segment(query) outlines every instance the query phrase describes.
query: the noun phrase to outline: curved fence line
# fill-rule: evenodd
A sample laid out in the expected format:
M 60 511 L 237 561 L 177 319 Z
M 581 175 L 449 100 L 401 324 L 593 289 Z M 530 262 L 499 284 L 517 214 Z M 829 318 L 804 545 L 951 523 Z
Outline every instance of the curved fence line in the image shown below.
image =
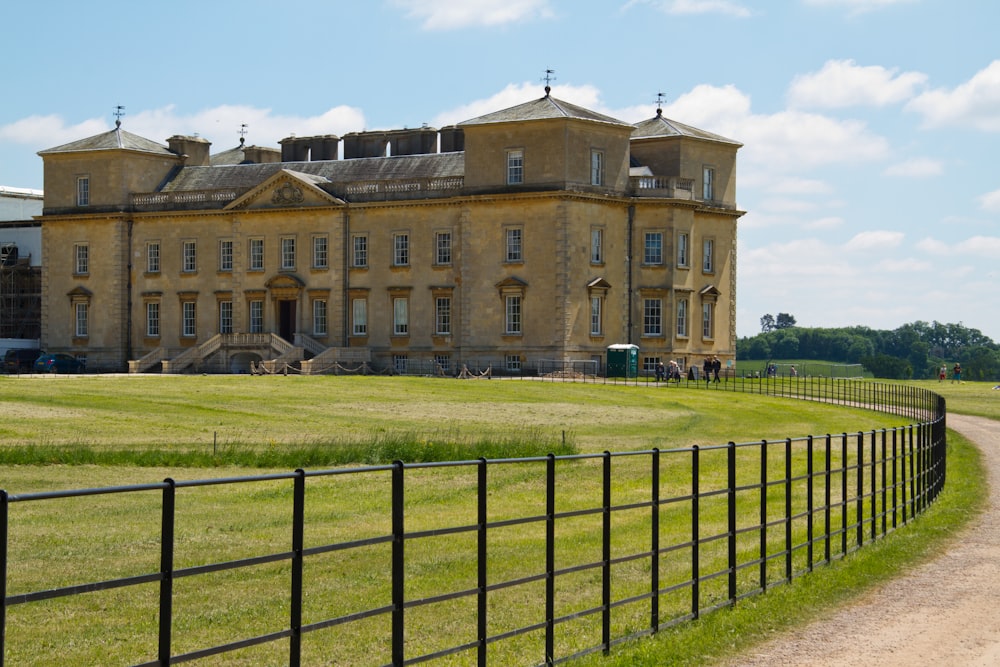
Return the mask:
M 863 432 L 665 450 L 379 466 L 216 479 L 14 495 L 0 492 L 0 562 L 2 594 L 0 661 L 94 665 L 94 651 L 116 651 L 115 661 L 138 665 L 170 665 L 226 653 L 259 650 L 290 665 L 330 663 L 410 665 L 453 655 L 471 665 L 558 664 L 738 603 L 884 537 L 928 507 L 945 485 L 945 402 L 924 389 L 876 383 L 813 381 L 755 386 L 763 393 L 890 411 L 914 420 L 907 426 Z M 57 550 L 49 534 L 30 545 L 24 525 L 48 510 L 83 535 L 108 535 L 107 555 L 73 565 L 72 540 Z M 75 637 L 72 623 L 50 623 L 55 610 L 79 598 L 87 609 L 102 596 L 126 596 L 135 607 L 105 615 L 107 625 Z M 135 521 L 147 532 L 139 544 L 120 544 L 121 523 Z M 194 497 L 208 492 L 221 510 L 207 515 L 195 511 Z M 54 581 L 29 564 L 38 561 L 62 564 Z M 213 602 L 228 613 L 212 615 Z

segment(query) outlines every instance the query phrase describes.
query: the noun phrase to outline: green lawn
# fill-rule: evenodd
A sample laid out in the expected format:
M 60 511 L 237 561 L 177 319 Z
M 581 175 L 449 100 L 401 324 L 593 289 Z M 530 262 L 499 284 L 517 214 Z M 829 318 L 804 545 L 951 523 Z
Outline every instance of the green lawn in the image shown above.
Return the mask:
M 0 451 L 4 463 L 0 488 L 13 493 L 187 479 L 214 478 L 293 470 L 306 458 L 317 467 L 364 460 L 366 449 L 385 445 L 382 457 L 416 460 L 457 453 L 474 460 L 487 449 L 590 452 L 659 449 L 856 431 L 902 424 L 901 418 L 821 404 L 681 387 L 402 378 L 201 376 L 159 377 L 84 376 L 68 378 L 0 378 L 0 402 L 5 414 Z M 583 664 L 702 664 L 758 640 L 762 635 L 808 617 L 810 610 L 836 603 L 937 550 L 974 510 L 981 484 L 975 449 L 955 436 L 949 441 L 949 479 L 970 482 L 950 485 L 930 511 L 904 529 L 907 539 L 886 539 L 790 585 L 645 640 L 617 647 L 609 658 L 590 657 Z M 158 554 L 158 494 L 148 494 L 124 505 L 119 496 L 97 496 L 66 512 L 48 502 L 13 504 L 9 594 L 156 570 Z M 136 646 L 155 645 L 155 592 L 150 586 L 18 606 L 8 613 L 9 664 L 103 664 L 128 662 Z M 287 484 L 204 486 L 182 496 L 179 568 L 287 549 Z M 287 566 L 275 563 L 250 574 L 224 573 L 177 582 L 176 652 L 281 628 L 287 617 Z M 386 550 L 372 547 L 368 552 L 321 556 L 311 561 L 306 612 L 315 619 L 349 612 L 386 596 L 387 577 L 358 573 L 386 571 Z M 385 532 L 385 510 L 378 487 L 384 481 L 360 476 L 346 483 L 310 486 L 309 544 Z M 475 483 L 462 468 L 420 474 L 408 522 L 429 528 L 467 521 L 470 511 L 463 492 Z M 473 584 L 467 539 L 440 540 L 407 554 L 419 574 L 406 598 Z M 384 619 L 345 625 L 332 646 L 313 634 L 306 646 L 307 664 L 365 664 L 384 661 L 388 633 Z M 459 601 L 412 612 L 407 621 L 411 632 L 445 644 L 468 640 L 459 621 L 475 611 Z M 510 530 L 489 568 L 499 574 L 537 560 L 537 530 Z M 532 476 L 516 470 L 496 480 L 496 497 L 512 504 L 540 501 Z M 500 631 L 524 621 L 503 613 L 538 598 L 531 586 L 496 592 L 491 618 Z M 593 519 L 566 522 L 567 561 L 594 559 Z M 569 466 L 561 483 L 575 494 L 559 501 L 570 506 L 600 489 L 594 465 Z M 283 641 L 218 657 L 226 665 L 283 664 Z M 990 404 L 973 386 L 955 385 L 948 406 Z M 510 664 L 520 639 L 496 644 L 494 664 Z M 560 604 L 572 608 L 593 605 L 593 600 L 575 598 L 573 586 L 561 593 Z M 343 646 L 365 646 L 375 653 L 334 655 Z M 43 456 L 70 463 L 24 464 Z M 88 451 L 96 464 L 72 456 L 73 451 Z M 102 530 L 80 526 L 81 513 Z M 467 653 L 443 664 L 469 664 Z M 591 589 L 583 572 L 578 591 Z M 617 499 L 635 491 L 616 488 Z M 502 519 L 504 502 L 492 510 Z

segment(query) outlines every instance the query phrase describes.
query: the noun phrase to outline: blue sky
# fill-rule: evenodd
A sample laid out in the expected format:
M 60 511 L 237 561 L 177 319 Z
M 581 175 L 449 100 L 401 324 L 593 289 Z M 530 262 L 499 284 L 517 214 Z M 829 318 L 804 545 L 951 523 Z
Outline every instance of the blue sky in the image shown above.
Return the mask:
M 235 147 L 244 123 L 249 144 L 275 146 L 282 137 L 453 123 L 542 96 L 544 70 L 554 69 L 553 95 L 632 123 L 653 116 L 661 92 L 665 116 L 740 141 L 737 201 L 746 214 L 739 222 L 737 330 L 741 337 L 759 332 L 762 314 L 791 313 L 802 326 L 866 326 L 888 330 L 916 320 L 964 323 L 1000 341 L 1000 167 L 1000 39 L 1000 4 L 993 0 L 289 0 L 282 2 L 207 0 L 107 5 L 45 0 L 6 3 L 0 45 L 5 72 L 0 118 L 0 185 L 42 189 L 42 162 L 35 152 L 111 129 L 116 105 L 124 105 L 123 128 L 162 143 L 173 134 L 198 134 L 213 142 L 213 152 Z

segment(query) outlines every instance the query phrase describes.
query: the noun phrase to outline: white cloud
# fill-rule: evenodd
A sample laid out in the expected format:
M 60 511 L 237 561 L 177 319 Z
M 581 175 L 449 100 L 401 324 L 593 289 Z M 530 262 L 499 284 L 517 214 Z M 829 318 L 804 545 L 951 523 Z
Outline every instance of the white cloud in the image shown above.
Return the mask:
M 876 270 L 886 273 L 919 273 L 934 270 L 933 264 L 924 260 L 920 260 L 913 258 L 887 258 L 880 261 L 876 264 Z
M 798 177 L 786 177 L 772 183 L 767 189 L 772 192 L 778 193 L 808 195 L 827 194 L 833 190 L 829 183 L 815 179 L 809 179 Z
M 925 127 L 945 127 L 950 126 L 969 127 L 988 132 L 1000 132 L 1000 60 L 996 60 L 978 72 L 968 81 L 951 90 L 941 89 L 926 92 L 911 100 L 905 108 L 923 115 Z
M 727 0 L 631 0 L 625 5 L 624 10 L 639 4 L 648 4 L 665 13 L 672 15 L 720 14 L 738 18 L 746 18 L 751 16 L 751 11 L 738 2 Z
M 550 18 L 553 14 L 548 0 L 463 0 L 459 2 L 452 0 L 392 0 L 392 4 L 404 9 L 409 17 L 422 21 L 422 28 L 429 30 L 449 30 L 472 26 L 494 26 L 540 18 Z
M 955 258 L 966 257 L 971 258 L 981 258 L 993 260 L 1000 256 L 1000 237 L 982 236 L 974 236 L 954 244 L 949 244 L 939 240 L 928 237 L 918 242 L 917 247 L 923 251 L 936 256 Z
M 365 117 L 359 109 L 345 106 L 334 107 L 319 115 L 310 117 L 273 115 L 271 109 L 246 106 L 223 105 L 187 114 L 179 113 L 174 105 L 124 115 L 122 119 L 122 129 L 162 144 L 171 136 L 179 134 L 198 135 L 213 142 L 213 152 L 224 150 L 238 145 L 241 126 L 246 123 L 248 132 L 246 142 L 251 145 L 278 146 L 278 141 L 293 134 L 304 136 L 323 134 L 340 134 L 365 129 Z M 111 120 L 89 119 L 70 126 L 59 116 L 28 117 L 0 128 L 0 140 L 15 141 L 37 147 L 42 150 L 105 132 L 112 128 Z
M 884 175 L 889 176 L 915 178 L 922 178 L 940 175 L 943 173 L 943 166 L 941 162 L 928 158 L 917 158 L 891 165 L 884 170 Z
M 909 4 L 917 0 L 803 0 L 804 4 L 811 6 L 841 8 L 849 10 L 849 15 L 854 16 L 896 5 Z
M 807 222 L 803 224 L 803 228 L 809 230 L 825 230 L 838 228 L 844 225 L 845 222 L 843 218 L 835 216 L 828 216 Z
M 1000 190 L 996 190 L 980 196 L 979 199 L 979 204 L 981 209 L 992 213 L 1000 213 Z
M 537 83 L 522 82 L 518 84 L 510 83 L 502 90 L 490 97 L 472 101 L 459 107 L 442 112 L 433 119 L 432 124 L 441 127 L 471 119 L 483 115 L 515 106 L 543 96 L 545 90 Z M 565 85 L 553 87 L 552 96 L 603 113 L 610 113 L 602 109 L 599 90 L 595 87 L 589 85 L 575 86 Z
M 844 245 L 845 249 L 850 251 L 877 250 L 896 247 L 900 245 L 904 237 L 904 233 L 882 230 L 874 230 L 861 232 L 857 234 Z
M 789 105 L 798 108 L 841 108 L 853 106 L 872 106 L 881 107 L 910 99 L 918 88 L 926 82 L 926 75 L 918 72 L 907 72 L 897 75 L 897 70 L 876 66 L 859 66 L 852 60 L 832 60 L 825 63 L 820 71 L 798 76 L 793 80 L 788 93 Z

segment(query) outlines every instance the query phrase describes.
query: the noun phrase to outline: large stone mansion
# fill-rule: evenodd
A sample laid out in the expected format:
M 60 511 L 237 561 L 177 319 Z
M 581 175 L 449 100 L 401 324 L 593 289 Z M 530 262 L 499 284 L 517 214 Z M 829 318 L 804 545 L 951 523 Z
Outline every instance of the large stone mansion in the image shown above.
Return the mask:
M 247 372 L 252 363 L 290 361 L 306 372 L 359 361 L 400 372 L 427 367 L 451 375 L 467 362 L 512 372 L 539 367 L 541 361 L 602 360 L 611 344 L 636 344 L 643 367 L 674 358 L 687 367 L 715 355 L 725 363 L 735 358 L 736 238 L 736 141 L 669 120 L 661 114 L 633 125 L 554 98 L 548 89 L 539 99 L 447 127 L 286 138 L 279 149 L 244 145 L 213 155 L 206 139 L 174 135 L 163 145 L 125 131 L 118 122 L 112 131 L 40 152 L 44 165 L 41 343 L 45 350 L 85 357 L 90 370 Z

